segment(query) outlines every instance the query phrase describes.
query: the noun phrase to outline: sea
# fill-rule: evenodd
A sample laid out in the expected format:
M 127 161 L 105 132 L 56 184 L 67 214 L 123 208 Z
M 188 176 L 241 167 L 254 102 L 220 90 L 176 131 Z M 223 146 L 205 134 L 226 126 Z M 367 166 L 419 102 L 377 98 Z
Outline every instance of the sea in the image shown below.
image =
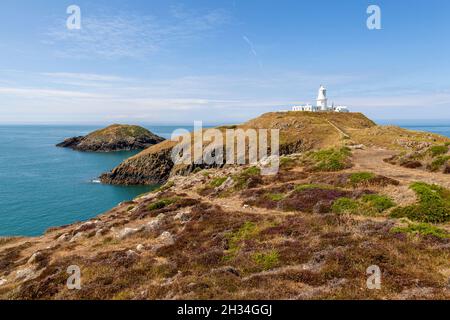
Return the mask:
M 85 135 L 99 128 L 99 126 L 9 125 L 0 125 L 0 236 L 38 236 L 43 234 L 48 228 L 88 220 L 112 208 L 122 201 L 131 200 L 143 193 L 151 191 L 159 186 L 119 186 L 103 185 L 98 182 L 99 175 L 110 170 L 137 152 L 89 153 L 54 147 L 56 144 L 69 137 Z M 433 132 L 450 137 L 450 121 L 423 122 L 400 120 L 380 120 L 376 123 L 385 125 L 390 124 L 414 130 Z M 155 126 L 147 125 L 146 128 L 165 138 L 169 138 L 174 130 L 180 128 L 192 130 L 192 126 Z

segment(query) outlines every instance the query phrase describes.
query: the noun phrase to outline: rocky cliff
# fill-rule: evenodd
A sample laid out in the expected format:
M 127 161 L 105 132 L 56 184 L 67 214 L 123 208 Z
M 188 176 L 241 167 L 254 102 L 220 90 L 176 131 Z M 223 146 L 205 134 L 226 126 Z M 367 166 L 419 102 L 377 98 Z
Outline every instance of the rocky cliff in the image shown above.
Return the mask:
M 91 133 L 86 136 L 75 137 L 67 139 L 61 143 L 57 144 L 58 147 L 71 148 L 79 151 L 106 152 L 144 149 L 148 147 L 164 141 L 164 139 L 156 135 L 144 128 L 137 126 L 115 124 L 103 129 Z

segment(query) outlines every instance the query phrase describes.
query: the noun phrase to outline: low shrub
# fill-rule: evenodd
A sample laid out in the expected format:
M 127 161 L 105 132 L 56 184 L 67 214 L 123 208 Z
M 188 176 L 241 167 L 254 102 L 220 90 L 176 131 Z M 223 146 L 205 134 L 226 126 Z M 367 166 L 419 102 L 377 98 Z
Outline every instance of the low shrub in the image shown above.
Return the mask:
M 335 201 L 334 202 L 332 206 L 332 210 L 334 213 L 341 214 L 356 214 L 360 206 L 359 205 L 358 201 L 357 201 L 353 199 L 342 197 L 344 198 L 340 198 Z
M 436 145 L 438 146 L 433 146 L 428 149 L 428 152 L 432 155 L 430 156 L 434 157 L 445 154 L 448 152 L 448 146 L 444 145 Z
M 344 147 L 339 149 L 329 149 L 311 152 L 306 155 L 306 163 L 311 167 L 313 171 L 322 171 L 329 172 L 342 170 L 346 168 L 350 167 L 350 160 L 351 152 L 349 148 Z
M 433 223 L 440 223 L 450 221 L 450 191 L 438 185 L 431 185 L 421 182 L 418 182 L 411 184 L 410 189 L 414 191 L 418 198 L 418 203 L 408 206 L 395 208 L 391 214 L 392 217 L 397 218 L 406 217 L 415 221 Z
M 380 214 L 396 205 L 389 197 L 383 195 L 371 194 L 367 194 L 358 199 L 353 199 L 344 197 L 336 200 L 332 206 L 332 212 L 339 214 L 356 214 L 370 216 L 374 216 Z
M 351 184 L 354 185 L 369 181 L 375 178 L 376 176 L 375 174 L 368 172 L 359 172 L 355 173 L 352 173 L 349 178 Z
M 176 198 L 164 198 L 152 203 L 146 207 L 148 211 L 153 211 L 165 208 L 166 207 L 177 202 L 178 199 Z
M 372 194 L 368 194 L 370 195 L 364 195 L 361 199 L 362 202 L 368 204 L 370 208 L 372 208 L 378 212 L 379 213 L 381 213 L 395 206 L 395 204 L 389 197 L 382 195 Z
M 249 168 L 248 168 L 233 177 L 233 179 L 235 182 L 235 189 L 237 190 L 241 190 L 254 187 L 261 182 L 262 182 L 262 180 L 260 176 L 261 171 L 260 168 L 254 166 Z
M 403 233 L 415 235 L 430 236 L 430 235 L 441 239 L 450 239 L 450 233 L 443 229 L 441 229 L 437 227 L 427 223 L 417 223 L 415 224 L 410 224 L 406 227 L 396 227 L 391 229 L 392 234 L 393 233 Z

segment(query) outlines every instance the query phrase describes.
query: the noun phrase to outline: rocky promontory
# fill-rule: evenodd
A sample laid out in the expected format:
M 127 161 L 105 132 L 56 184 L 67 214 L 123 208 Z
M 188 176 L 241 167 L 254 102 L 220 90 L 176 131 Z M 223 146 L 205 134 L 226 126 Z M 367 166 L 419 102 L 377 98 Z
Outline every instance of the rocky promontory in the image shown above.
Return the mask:
M 102 152 L 124 151 L 145 149 L 160 142 L 164 141 L 164 138 L 158 136 L 143 127 L 138 126 L 114 124 L 103 129 L 95 131 L 85 136 L 74 137 L 65 140 L 56 146 L 59 147 L 70 148 L 79 151 Z
M 345 145 L 351 147 L 364 146 L 368 147 L 377 146 L 396 151 L 403 151 L 413 149 L 414 143 L 409 147 L 404 144 L 403 140 L 415 142 L 426 142 L 431 144 L 448 142 L 447 138 L 431 134 L 411 131 L 396 127 L 387 127 L 379 126 L 361 113 L 321 113 L 299 112 L 278 112 L 274 113 L 267 113 L 240 125 L 219 127 L 223 131 L 227 129 L 262 129 L 271 128 L 280 130 L 280 155 L 286 155 Z M 123 185 L 144 184 L 159 184 L 165 182 L 169 177 L 180 174 L 185 175 L 197 170 L 209 168 L 205 165 L 193 165 L 175 166 L 171 158 L 171 152 L 176 143 L 172 141 L 164 141 L 163 143 L 153 146 L 126 160 L 110 172 L 103 174 L 100 178 L 103 183 Z

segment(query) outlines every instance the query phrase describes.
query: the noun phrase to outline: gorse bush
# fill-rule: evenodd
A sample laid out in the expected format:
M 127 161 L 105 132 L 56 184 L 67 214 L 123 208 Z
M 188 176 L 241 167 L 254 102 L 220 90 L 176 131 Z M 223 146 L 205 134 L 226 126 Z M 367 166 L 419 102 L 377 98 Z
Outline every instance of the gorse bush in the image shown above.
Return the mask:
M 406 217 L 412 220 L 421 222 L 440 223 L 450 221 L 450 191 L 438 185 L 431 185 L 421 182 L 417 182 L 410 185 L 410 189 L 414 191 L 418 198 L 418 203 L 404 207 L 400 207 L 393 210 L 390 216 L 397 218 Z

